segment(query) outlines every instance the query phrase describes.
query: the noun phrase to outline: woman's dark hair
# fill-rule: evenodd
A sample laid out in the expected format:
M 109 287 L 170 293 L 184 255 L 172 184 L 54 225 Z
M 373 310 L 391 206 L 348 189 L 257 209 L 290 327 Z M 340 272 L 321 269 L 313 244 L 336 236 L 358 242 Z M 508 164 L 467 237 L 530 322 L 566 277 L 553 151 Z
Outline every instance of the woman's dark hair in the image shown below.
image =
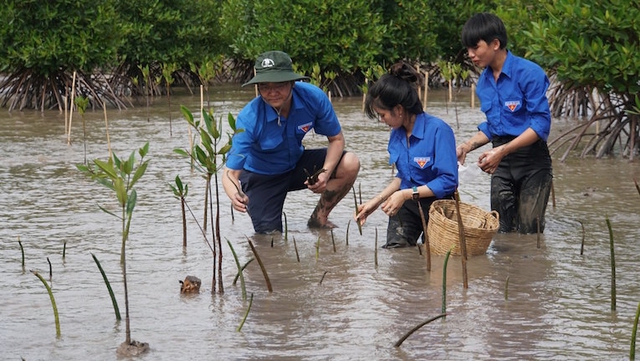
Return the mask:
M 422 79 L 419 73 L 410 65 L 402 61 L 392 65 L 389 73 L 383 75 L 372 85 L 367 94 L 365 101 L 365 114 L 370 118 L 377 119 L 378 115 L 374 109 L 374 107 L 385 110 L 392 110 L 396 105 L 401 105 L 404 109 L 413 114 L 418 114 L 423 113 L 423 107 L 417 91 L 417 87 L 422 85 Z
M 505 25 L 499 17 L 490 13 L 478 13 L 469 18 L 464 25 L 461 34 L 462 45 L 467 48 L 474 47 L 477 45 L 480 40 L 483 40 L 488 44 L 495 39 L 498 39 L 500 43 L 500 49 L 506 48 L 508 39 Z

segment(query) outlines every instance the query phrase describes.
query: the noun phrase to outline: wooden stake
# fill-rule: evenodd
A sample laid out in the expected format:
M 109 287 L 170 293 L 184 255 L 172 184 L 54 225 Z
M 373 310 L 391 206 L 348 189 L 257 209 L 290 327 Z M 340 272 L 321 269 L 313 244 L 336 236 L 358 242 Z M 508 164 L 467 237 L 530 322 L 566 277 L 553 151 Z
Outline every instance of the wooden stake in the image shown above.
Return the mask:
M 455 195 L 455 203 L 458 223 L 459 237 L 460 246 L 462 262 L 463 274 L 463 286 L 466 290 L 468 288 L 467 265 L 467 258 L 466 241 L 464 231 L 464 226 L 462 221 L 462 217 L 460 211 L 459 202 L 460 202 L 459 198 L 459 194 L 456 188 Z
M 427 108 L 427 99 L 428 87 L 429 73 L 427 70 L 425 73 L 424 96 L 424 100 L 423 105 L 425 111 Z
M 72 79 L 72 90 L 70 106 L 69 120 L 67 138 L 67 144 L 70 145 L 71 141 L 70 139 L 71 135 L 72 118 L 74 106 L 75 94 L 75 87 L 76 75 L 77 75 L 76 71 L 74 71 Z
M 106 136 L 108 147 L 109 160 L 110 158 L 111 160 L 112 154 L 111 145 L 110 144 L 109 131 L 107 115 L 106 106 L 106 104 L 103 100 L 103 107 L 105 122 L 106 132 Z
M 473 82 L 471 85 L 471 108 L 473 109 L 475 106 L 475 85 Z

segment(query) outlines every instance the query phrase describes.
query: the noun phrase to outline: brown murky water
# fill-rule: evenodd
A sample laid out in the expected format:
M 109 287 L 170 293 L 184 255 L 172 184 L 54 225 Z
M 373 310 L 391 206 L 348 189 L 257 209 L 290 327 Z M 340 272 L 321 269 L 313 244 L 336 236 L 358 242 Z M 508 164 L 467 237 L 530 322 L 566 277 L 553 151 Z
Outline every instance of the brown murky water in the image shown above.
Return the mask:
M 128 251 L 132 339 L 150 343 L 151 351 L 140 360 L 423 360 L 628 359 L 633 321 L 640 297 L 638 257 L 640 250 L 640 197 L 632 181 L 640 178 L 640 167 L 623 159 L 555 161 L 555 207 L 549 204 L 547 229 L 537 249 L 537 236 L 497 235 L 486 255 L 471 258 L 468 263 L 469 289 L 463 289 L 460 258 L 449 259 L 446 296 L 448 316 L 422 327 L 397 348 L 393 345 L 414 326 L 441 313 L 443 256 L 434 256 L 430 273 L 417 249 L 378 250 L 376 267 L 375 234 L 383 244 L 387 218 L 380 210 L 370 217 L 361 236 L 351 223 L 347 241 L 347 225 L 354 209 L 351 194 L 333 212 L 331 220 L 340 226 L 332 232 L 310 232 L 305 223 L 318 198 L 304 191 L 291 194 L 285 204 L 289 233 L 286 241 L 282 236 L 253 238 L 274 287 L 269 294 L 257 261 L 245 269 L 247 291 L 254 301 L 241 333 L 236 331 L 249 304 L 242 300 L 240 285 L 231 285 L 237 269 L 225 240 L 232 242 L 242 265 L 253 257 L 246 238 L 254 236 L 248 216 L 237 214 L 232 222 L 228 199 L 220 195 L 225 294 L 211 294 L 211 254 L 194 219 L 189 219 L 189 247 L 182 249 L 180 206 L 167 186 L 178 175 L 190 184 L 189 202 L 197 215 L 202 215 L 203 178 L 190 172 L 188 163 L 173 152 L 174 148 L 188 146 L 187 127 L 178 110 L 178 103 L 198 110 L 198 98 L 185 95 L 172 97 L 173 111 L 160 99 L 149 111 L 142 105 L 130 111 L 109 111 L 111 145 L 121 158 L 149 141 L 151 165 L 138 186 L 138 204 L 133 220 Z M 123 316 L 124 304 L 119 257 L 119 222 L 99 209 L 98 204 L 113 209 L 114 201 L 106 189 L 84 178 L 74 167 L 84 159 L 81 116 L 74 114 L 72 146 L 66 145 L 63 116 L 55 112 L 0 113 L 0 272 L 0 360 L 113 360 L 125 334 L 124 322 L 116 322 L 108 293 L 91 253 L 100 260 L 114 288 Z M 358 182 L 364 198 L 374 196 L 392 176 L 386 153 L 388 129 L 361 114 L 361 99 L 333 99 L 350 148 L 361 156 L 362 168 Z M 459 140 L 471 134 L 483 116 L 478 108 L 471 109 L 466 99 L 457 102 L 457 111 L 444 101 L 444 92 L 430 92 L 428 111 L 450 122 Z M 471 164 L 480 152 L 474 152 L 461 176 L 460 190 L 463 201 L 489 209 L 489 178 Z M 107 158 L 107 149 L 102 112 L 86 113 L 88 159 Z M 212 97 L 216 114 L 236 113 L 254 94 L 233 86 L 218 88 Z M 48 257 L 54 270 L 51 282 L 59 313 L 62 337 L 56 338 L 52 306 L 43 285 L 29 270 L 49 276 Z M 617 312 L 611 311 L 611 277 L 609 239 L 605 218 L 610 218 L 616 243 Z M 179 281 L 187 275 L 199 276 L 204 283 L 200 295 L 180 296 Z M 572 120 L 555 120 L 553 134 L 571 125 Z M 26 265 L 23 269 L 18 239 L 24 244 Z M 322 144 L 322 138 L 309 136 L 308 144 Z M 582 237 L 585 241 L 584 255 L 579 255 Z M 301 259 L 297 262 L 293 236 Z M 508 276 L 508 300 L 504 295 Z

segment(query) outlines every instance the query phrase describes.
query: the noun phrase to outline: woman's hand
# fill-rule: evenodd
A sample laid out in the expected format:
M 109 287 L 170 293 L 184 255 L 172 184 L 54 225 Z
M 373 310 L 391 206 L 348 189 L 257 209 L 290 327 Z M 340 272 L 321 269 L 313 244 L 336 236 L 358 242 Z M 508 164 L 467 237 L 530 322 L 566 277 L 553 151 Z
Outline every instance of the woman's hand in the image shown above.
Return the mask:
M 389 217 L 396 215 L 406 200 L 405 196 L 402 191 L 396 191 L 381 204 L 382 211 L 386 213 Z

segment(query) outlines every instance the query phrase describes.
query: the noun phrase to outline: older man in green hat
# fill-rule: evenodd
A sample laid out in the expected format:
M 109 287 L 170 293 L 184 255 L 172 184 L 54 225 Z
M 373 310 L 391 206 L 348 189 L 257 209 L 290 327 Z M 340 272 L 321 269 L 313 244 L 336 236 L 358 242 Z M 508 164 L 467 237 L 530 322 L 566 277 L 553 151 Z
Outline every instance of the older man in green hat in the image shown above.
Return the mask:
M 328 220 L 330 212 L 350 190 L 359 172 L 360 162 L 354 153 L 345 151 L 345 140 L 338 120 L 331 103 L 326 94 L 316 86 L 301 80 L 308 78 L 294 72 L 291 58 L 286 53 L 279 51 L 269 51 L 260 55 L 255 62 L 256 75 L 242 86 L 257 84 L 259 95 L 247 104 L 239 113 L 236 120 L 237 129 L 244 129 L 233 137 L 231 149 L 228 154 L 223 179 L 223 186 L 235 210 L 249 213 L 256 233 L 282 232 L 282 211 L 288 192 L 304 189 L 320 194 L 320 198 L 308 221 L 309 228 L 331 228 L 336 226 Z M 305 149 L 301 140 L 311 131 L 327 137 L 328 147 L 319 149 Z

